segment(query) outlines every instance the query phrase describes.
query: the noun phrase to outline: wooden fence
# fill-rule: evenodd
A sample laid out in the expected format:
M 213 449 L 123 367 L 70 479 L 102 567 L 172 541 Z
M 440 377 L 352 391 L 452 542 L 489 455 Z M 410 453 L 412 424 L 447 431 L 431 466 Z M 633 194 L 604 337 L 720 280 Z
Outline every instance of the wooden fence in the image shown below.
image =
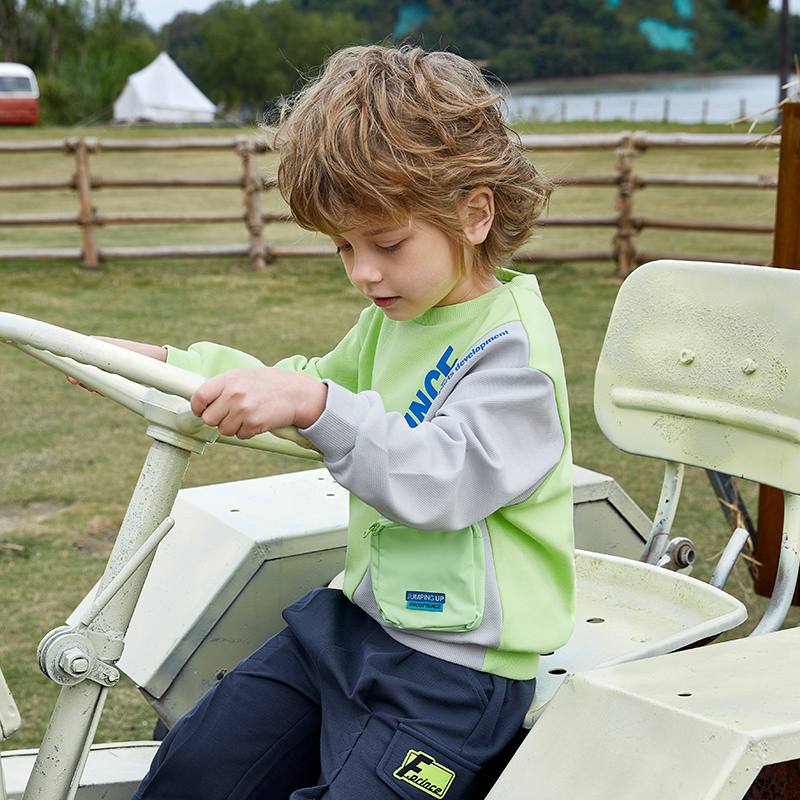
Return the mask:
M 556 183 L 567 186 L 588 186 L 611 185 L 617 187 L 614 215 L 593 217 L 545 217 L 540 222 L 546 226 L 605 226 L 615 228 L 610 251 L 550 254 L 521 252 L 514 257 L 520 261 L 593 261 L 611 259 L 617 264 L 618 274 L 624 277 L 637 265 L 660 258 L 680 258 L 705 261 L 731 261 L 730 255 L 700 255 L 681 252 L 652 252 L 637 250 L 633 236 L 647 228 L 767 234 L 774 234 L 774 224 L 665 219 L 636 215 L 634 208 L 635 192 L 646 187 L 678 186 L 696 188 L 777 189 L 777 176 L 741 175 L 654 175 L 640 174 L 634 171 L 635 159 L 647 151 L 660 148 L 673 149 L 738 149 L 758 146 L 779 147 L 780 137 L 743 134 L 662 134 L 642 132 L 622 132 L 615 134 L 530 135 L 521 137 L 523 146 L 532 152 L 598 149 L 613 150 L 615 174 L 607 176 L 564 176 L 556 179 Z M 740 263 L 767 264 L 769 259 L 745 259 L 737 259 Z
M 0 181 L 0 192 L 34 192 L 69 189 L 77 192 L 78 214 L 0 214 L 0 226 L 80 226 L 83 248 L 0 249 L 0 260 L 78 260 L 85 268 L 98 269 L 104 260 L 206 257 L 246 257 L 253 268 L 262 269 L 276 258 L 333 256 L 333 246 L 270 245 L 265 237 L 265 224 L 292 222 L 288 212 L 267 213 L 262 210 L 261 194 L 276 190 L 274 180 L 260 176 L 256 156 L 267 152 L 267 146 L 254 138 L 238 137 L 123 140 L 87 138 L 35 142 L 0 142 L 0 157 L 23 153 L 61 152 L 75 159 L 75 174 L 69 179 Z M 515 256 L 518 261 L 555 262 L 613 260 L 620 275 L 626 275 L 638 264 L 660 257 L 678 257 L 705 260 L 730 260 L 729 256 L 700 256 L 683 253 L 658 253 L 638 251 L 633 237 L 645 228 L 773 234 L 773 224 L 662 219 L 636 215 L 634 204 L 635 193 L 646 187 L 680 186 L 702 188 L 777 189 L 777 177 L 750 175 L 646 175 L 634 171 L 636 157 L 656 148 L 734 149 L 763 144 L 777 147 L 780 138 L 741 134 L 663 134 L 625 132 L 609 134 L 522 135 L 522 145 L 531 152 L 583 150 L 607 150 L 613 153 L 614 168 L 611 174 L 592 176 L 559 176 L 555 182 L 561 186 L 616 186 L 613 214 L 593 216 L 547 216 L 541 221 L 544 226 L 605 227 L 615 229 L 609 250 L 556 253 L 522 251 Z M 91 172 L 90 156 L 97 153 L 191 151 L 236 151 L 241 161 L 241 174 L 230 177 L 169 177 L 147 178 L 101 177 Z M 141 213 L 99 212 L 95 204 L 98 190 L 135 188 L 237 187 L 242 193 L 244 211 L 204 213 L 175 213 L 156 211 Z M 241 222 L 246 227 L 248 243 L 224 245 L 97 247 L 95 233 L 101 225 L 185 224 Z M 745 263 L 765 264 L 766 260 L 741 260 Z

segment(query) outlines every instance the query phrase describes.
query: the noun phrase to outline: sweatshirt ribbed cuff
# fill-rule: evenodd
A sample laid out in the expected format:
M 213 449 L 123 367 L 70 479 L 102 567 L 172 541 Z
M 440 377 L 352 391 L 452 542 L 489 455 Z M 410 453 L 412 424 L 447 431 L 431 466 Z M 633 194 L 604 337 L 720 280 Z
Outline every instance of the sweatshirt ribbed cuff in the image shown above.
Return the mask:
M 329 388 L 324 411 L 315 423 L 300 431 L 325 455 L 325 461 L 334 463 L 349 455 L 355 445 L 360 425 L 370 408 L 369 392 L 354 393 L 325 378 L 322 382 Z

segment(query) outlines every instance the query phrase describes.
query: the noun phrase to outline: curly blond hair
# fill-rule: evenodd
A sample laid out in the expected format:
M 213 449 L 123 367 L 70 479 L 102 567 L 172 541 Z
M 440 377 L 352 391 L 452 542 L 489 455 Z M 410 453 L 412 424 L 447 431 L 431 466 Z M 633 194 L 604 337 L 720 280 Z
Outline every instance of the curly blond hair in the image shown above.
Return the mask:
M 330 56 L 317 79 L 311 80 L 290 102 L 274 142 L 281 156 L 277 183 L 298 225 L 333 236 L 380 218 L 404 224 L 413 216 L 441 228 L 458 246 L 463 271 L 464 253 L 473 248 L 475 269 L 490 275 L 506 262 L 529 236 L 550 195 L 551 183 L 525 158 L 516 139 L 503 120 L 501 96 L 490 88 L 477 67 L 455 54 L 408 47 L 367 46 L 346 48 Z M 495 218 L 486 241 L 474 247 L 466 241 L 459 205 L 470 189 L 487 185 L 495 196 Z

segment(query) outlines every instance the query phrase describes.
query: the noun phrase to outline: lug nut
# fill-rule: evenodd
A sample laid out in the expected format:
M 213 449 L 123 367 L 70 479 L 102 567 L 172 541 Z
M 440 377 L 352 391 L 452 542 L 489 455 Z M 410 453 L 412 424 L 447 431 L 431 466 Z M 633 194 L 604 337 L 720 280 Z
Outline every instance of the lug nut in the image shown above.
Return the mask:
M 76 677 L 84 675 L 89 671 L 90 665 L 89 660 L 83 651 L 79 648 L 71 647 L 64 652 L 59 660 L 59 666 L 68 674 Z

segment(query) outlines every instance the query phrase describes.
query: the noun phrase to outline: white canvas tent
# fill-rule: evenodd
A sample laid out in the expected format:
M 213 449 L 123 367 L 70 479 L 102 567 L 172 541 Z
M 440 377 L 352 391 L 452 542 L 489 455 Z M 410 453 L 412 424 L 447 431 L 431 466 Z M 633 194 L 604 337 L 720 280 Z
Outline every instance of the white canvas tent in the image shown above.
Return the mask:
M 114 122 L 148 121 L 166 123 L 207 123 L 213 120 L 216 107 L 189 79 L 166 52 L 161 52 L 158 57 L 145 68 L 129 76 L 125 87 L 114 104 Z

